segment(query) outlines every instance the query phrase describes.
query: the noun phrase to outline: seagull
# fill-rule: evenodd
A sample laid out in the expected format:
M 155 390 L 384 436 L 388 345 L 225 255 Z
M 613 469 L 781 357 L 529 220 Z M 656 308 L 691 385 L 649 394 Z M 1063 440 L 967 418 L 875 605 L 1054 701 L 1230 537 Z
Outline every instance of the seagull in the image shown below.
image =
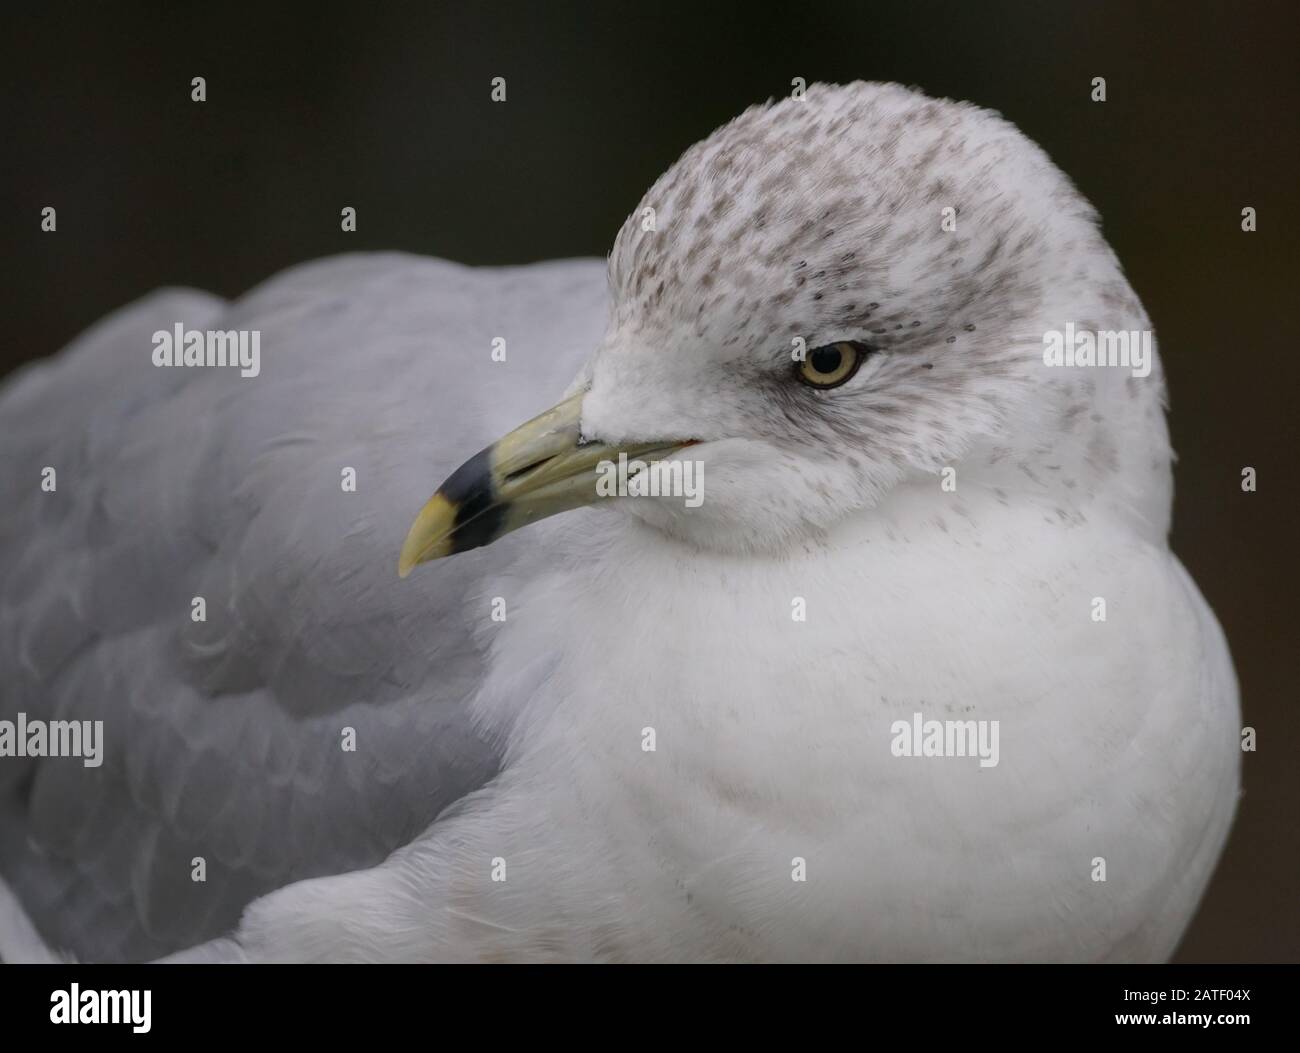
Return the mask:
M 7 960 L 322 961 L 1163 961 L 1174 951 L 1223 849 L 1239 793 L 1240 721 L 1234 668 L 1215 616 L 1167 544 L 1173 491 L 1163 372 L 1154 348 L 1142 371 L 1096 353 L 1050 361 L 1051 333 L 1130 334 L 1139 349 L 1152 327 L 1084 197 L 1039 148 L 995 112 L 892 84 L 854 82 L 752 107 L 683 154 L 627 217 L 607 258 L 480 270 L 401 254 L 351 255 L 292 268 L 232 304 L 194 290 L 164 289 L 108 317 L 51 360 L 27 367 L 0 391 L 6 506 L 0 518 L 0 718 L 103 722 L 102 762 L 36 755 L 0 757 L 0 952 Z M 176 329 L 261 334 L 258 370 L 151 362 L 151 336 Z M 695 468 L 700 500 L 630 486 L 601 492 L 601 473 L 621 462 L 633 484 L 653 468 Z

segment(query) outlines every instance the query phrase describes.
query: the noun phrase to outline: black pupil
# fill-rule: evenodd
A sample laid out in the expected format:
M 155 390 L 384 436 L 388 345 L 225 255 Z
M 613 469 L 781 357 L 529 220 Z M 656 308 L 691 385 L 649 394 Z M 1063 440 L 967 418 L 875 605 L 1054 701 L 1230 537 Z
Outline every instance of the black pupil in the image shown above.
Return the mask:
M 816 372 L 827 374 L 833 373 L 840 367 L 842 360 L 842 352 L 837 346 L 827 348 L 819 348 L 813 351 L 810 357 L 811 364 Z

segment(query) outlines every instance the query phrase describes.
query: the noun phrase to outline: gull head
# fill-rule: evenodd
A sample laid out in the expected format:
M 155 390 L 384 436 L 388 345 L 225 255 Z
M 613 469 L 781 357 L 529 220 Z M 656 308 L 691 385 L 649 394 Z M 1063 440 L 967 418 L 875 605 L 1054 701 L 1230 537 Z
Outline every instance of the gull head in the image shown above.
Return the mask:
M 812 85 L 803 96 L 752 108 L 688 150 L 647 192 L 619 231 L 609 257 L 610 315 L 607 329 L 565 401 L 467 462 L 424 507 L 403 548 L 400 569 L 486 543 L 540 517 L 602 500 L 600 468 L 612 463 L 690 462 L 700 468 L 696 503 L 670 492 L 609 503 L 689 543 L 726 551 L 773 551 L 821 537 L 841 519 L 873 508 L 902 484 L 934 484 L 945 467 L 997 481 L 999 489 L 1048 487 L 1060 504 L 1091 499 L 1126 468 L 1115 434 L 1129 431 L 1146 446 L 1164 444 L 1158 368 L 1143 394 L 1098 369 L 1090 376 L 1044 363 L 1045 334 L 1066 326 L 1133 329 L 1146 319 L 1101 233 L 1092 207 L 1039 148 L 994 112 L 889 84 Z

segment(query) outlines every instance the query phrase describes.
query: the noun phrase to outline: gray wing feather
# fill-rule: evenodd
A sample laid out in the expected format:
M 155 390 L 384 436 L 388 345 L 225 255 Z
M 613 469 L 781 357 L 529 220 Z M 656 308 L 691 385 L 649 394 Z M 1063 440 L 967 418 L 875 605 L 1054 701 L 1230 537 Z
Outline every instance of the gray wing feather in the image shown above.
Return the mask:
M 0 718 L 104 720 L 104 761 L 97 769 L 73 759 L 0 759 L 0 869 L 49 945 L 89 961 L 151 958 L 222 935 L 250 900 L 291 881 L 373 865 L 428 826 L 441 810 L 494 775 L 499 753 L 473 726 L 467 708 L 485 668 L 473 631 L 487 614 L 482 554 L 471 553 L 400 583 L 394 569 L 401 540 L 420 504 L 456 464 L 558 398 L 600 336 L 606 312 L 603 266 L 592 260 L 483 271 L 399 254 L 341 257 L 292 269 L 232 305 L 191 290 L 160 291 L 111 315 L 51 360 L 27 368 L 0 389 L 1 478 L 8 499 L 0 520 Z M 157 368 L 150 361 L 152 333 L 180 322 L 191 328 L 261 330 L 261 375 L 244 379 L 231 369 Z M 57 469 L 57 492 L 40 491 L 41 469 Z M 507 337 L 507 364 L 490 360 L 496 336 Z M 342 491 L 342 468 L 357 470 L 357 493 Z M 206 600 L 206 622 L 191 621 L 191 600 Z M 343 728 L 355 728 L 356 752 L 341 749 Z M 191 880 L 194 858 L 205 859 L 206 882 Z

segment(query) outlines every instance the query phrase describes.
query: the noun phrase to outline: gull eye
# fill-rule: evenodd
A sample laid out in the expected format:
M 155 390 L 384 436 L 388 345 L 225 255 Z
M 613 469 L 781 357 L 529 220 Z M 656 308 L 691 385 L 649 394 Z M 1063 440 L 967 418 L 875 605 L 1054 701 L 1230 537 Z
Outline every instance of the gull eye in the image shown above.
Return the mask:
M 796 376 L 803 384 L 822 389 L 834 388 L 848 381 L 857 371 L 868 349 L 850 341 L 842 341 L 809 350 L 803 361 L 796 363 Z

